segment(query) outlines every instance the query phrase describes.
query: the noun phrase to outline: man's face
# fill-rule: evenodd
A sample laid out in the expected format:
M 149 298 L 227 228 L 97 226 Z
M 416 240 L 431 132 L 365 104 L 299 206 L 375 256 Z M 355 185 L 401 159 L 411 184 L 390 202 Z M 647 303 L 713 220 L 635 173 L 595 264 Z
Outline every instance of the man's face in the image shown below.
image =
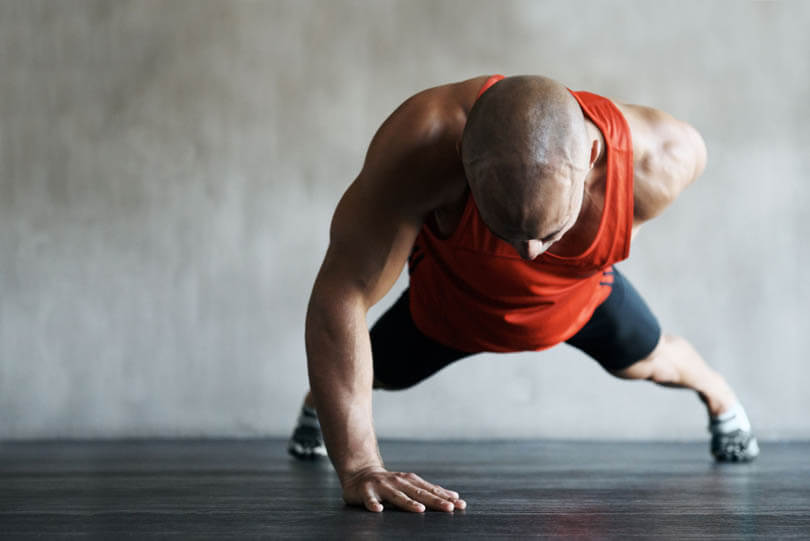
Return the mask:
M 476 201 L 482 219 L 494 235 L 513 246 L 517 253 L 525 260 L 533 260 L 543 253 L 564 236 L 575 224 L 583 204 L 584 182 L 587 171 L 578 168 L 564 167 L 552 172 L 546 171 L 533 180 L 542 188 L 534 191 L 531 196 L 521 198 L 502 193 L 481 194 Z

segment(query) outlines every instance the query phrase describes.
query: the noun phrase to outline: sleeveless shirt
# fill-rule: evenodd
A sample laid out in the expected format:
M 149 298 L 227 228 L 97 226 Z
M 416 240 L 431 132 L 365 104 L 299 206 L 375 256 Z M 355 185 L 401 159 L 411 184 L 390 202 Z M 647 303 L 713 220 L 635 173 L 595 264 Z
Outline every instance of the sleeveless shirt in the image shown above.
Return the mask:
M 604 205 L 596 236 L 582 253 L 572 257 L 558 256 L 547 251 L 531 261 L 523 260 L 510 244 L 494 236 L 480 218 L 474 199 L 469 191 L 461 219 L 453 233 L 447 238 L 437 237 L 426 222 L 421 228 L 408 261 L 410 284 L 410 311 L 416 327 L 427 336 L 450 347 L 471 353 L 535 351 L 551 347 L 572 337 L 587 323 L 594 311 L 610 294 L 612 275 L 604 273 L 611 265 L 628 257 L 633 220 L 633 163 L 632 140 L 628 124 L 618 109 L 610 100 L 592 93 L 571 91 L 584 113 L 601 131 L 605 140 L 606 168 Z M 479 96 L 503 77 L 499 75 L 490 78 L 481 89 Z

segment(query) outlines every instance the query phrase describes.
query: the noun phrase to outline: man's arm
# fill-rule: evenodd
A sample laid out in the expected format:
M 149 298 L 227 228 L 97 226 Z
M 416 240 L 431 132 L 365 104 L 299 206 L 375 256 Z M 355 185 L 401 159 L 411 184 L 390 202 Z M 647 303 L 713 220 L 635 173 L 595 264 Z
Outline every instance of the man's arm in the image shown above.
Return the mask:
M 633 137 L 634 159 L 634 234 L 641 224 L 654 218 L 663 212 L 680 194 L 685 188 L 701 175 L 706 166 L 707 154 L 706 146 L 699 132 L 686 122 L 681 121 L 662 111 L 647 107 L 633 105 L 617 104 L 629 123 Z
M 372 142 L 362 171 L 339 202 L 332 221 L 329 247 L 314 286 L 307 313 L 306 344 L 310 382 L 326 445 L 343 487 L 344 498 L 348 504 L 363 505 L 370 511 L 381 511 L 383 501 L 407 510 L 421 512 L 427 507 L 448 511 L 466 506 L 456 493 L 424 481 L 414 474 L 393 473 L 385 470 L 378 449 L 372 421 L 372 400 L 373 366 L 369 333 L 366 322 L 367 311 L 389 291 L 403 268 L 426 213 L 439 205 L 444 194 L 429 183 L 432 155 L 446 143 L 440 120 L 428 106 L 431 101 L 416 97 L 403 104 L 383 125 Z

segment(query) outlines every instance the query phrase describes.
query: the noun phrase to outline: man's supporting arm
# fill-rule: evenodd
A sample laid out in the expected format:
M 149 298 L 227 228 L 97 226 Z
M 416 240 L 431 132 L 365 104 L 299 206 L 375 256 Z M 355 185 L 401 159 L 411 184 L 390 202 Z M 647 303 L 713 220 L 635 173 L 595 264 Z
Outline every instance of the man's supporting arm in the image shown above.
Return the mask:
M 466 506 L 456 493 L 425 481 L 414 474 L 394 473 L 385 470 L 378 449 L 372 421 L 372 398 L 373 366 L 369 332 L 366 323 L 367 310 L 390 289 L 404 264 L 419 227 L 417 223 L 405 223 L 392 216 L 384 223 L 374 220 L 377 224 L 364 223 L 364 216 L 373 216 L 386 206 L 366 206 L 352 213 L 354 195 L 351 188 L 336 212 L 331 244 L 314 287 L 307 314 L 306 341 L 310 383 L 328 451 L 343 486 L 344 498 L 348 504 L 363 505 L 370 511 L 381 511 L 383 501 L 407 510 L 421 512 L 427 507 L 447 511 Z
M 448 511 L 467 506 L 456 493 L 430 483 L 411 473 L 388 472 L 384 467 L 378 449 L 372 418 L 373 363 L 369 332 L 366 322 L 367 311 L 389 291 L 403 268 L 427 212 L 441 202 L 442 194 L 433 189 L 426 171 L 416 170 L 413 164 L 432 165 L 425 152 L 436 152 L 436 133 L 435 118 L 429 114 L 420 123 L 419 106 L 406 102 L 382 127 L 372 143 L 362 172 L 343 196 L 335 212 L 330 233 L 330 245 L 314 286 L 307 313 L 306 342 L 309 374 L 312 392 L 328 451 L 342 484 L 344 498 L 348 504 L 363 505 L 370 511 L 381 511 L 384 501 L 406 510 L 421 512 L 427 507 Z

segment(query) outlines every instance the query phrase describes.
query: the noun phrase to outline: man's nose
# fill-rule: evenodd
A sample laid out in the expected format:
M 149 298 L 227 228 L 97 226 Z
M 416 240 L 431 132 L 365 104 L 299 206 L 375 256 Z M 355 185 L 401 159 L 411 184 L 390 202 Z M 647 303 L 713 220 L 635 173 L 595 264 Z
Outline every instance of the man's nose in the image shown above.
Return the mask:
M 521 257 L 527 260 L 533 260 L 545 251 L 546 248 L 541 240 L 530 240 L 528 241 L 524 241 L 520 244 L 519 253 Z

